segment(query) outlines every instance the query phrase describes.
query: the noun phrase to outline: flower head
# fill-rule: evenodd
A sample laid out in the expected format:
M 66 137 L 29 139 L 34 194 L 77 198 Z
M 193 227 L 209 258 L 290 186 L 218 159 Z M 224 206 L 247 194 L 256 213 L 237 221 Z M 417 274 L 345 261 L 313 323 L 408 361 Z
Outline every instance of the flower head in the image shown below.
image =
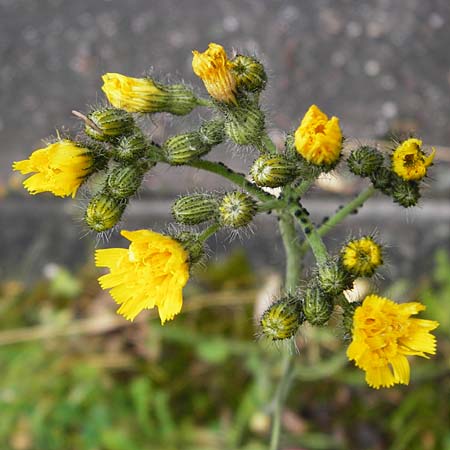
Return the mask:
M 382 253 L 381 247 L 370 235 L 362 238 L 350 241 L 341 251 L 341 261 L 345 270 L 356 276 L 367 277 L 373 275 L 377 267 L 383 264 Z
M 300 125 L 295 132 L 295 146 L 298 153 L 309 162 L 315 165 L 334 166 L 338 161 L 341 153 L 343 136 L 339 124 L 339 119 L 333 116 L 330 120 L 316 105 L 312 105 L 303 118 Z
M 74 198 L 78 189 L 88 175 L 90 175 L 94 168 L 94 159 L 90 150 L 82 147 L 70 140 L 60 140 L 41 149 L 35 150 L 28 159 L 13 163 L 13 170 L 19 171 L 23 174 L 36 173 L 23 182 L 24 186 L 32 195 L 44 192 L 51 192 L 56 196 L 65 197 L 70 195 Z
M 231 63 L 228 59 L 224 48 L 220 45 L 214 43 L 210 43 L 207 50 L 203 53 L 193 50 L 193 58 L 192 65 L 194 73 L 202 79 L 209 94 L 216 100 L 227 103 L 236 103 L 235 93 L 236 91 L 236 81 L 231 69 Z
M 180 243 L 168 236 L 162 235 L 149 230 L 126 231 L 124 230 L 120 233 L 131 242 L 128 249 L 121 248 L 101 249 L 96 251 L 95 255 L 96 267 L 109 267 L 110 273 L 99 277 L 100 286 L 104 289 L 110 289 L 110 293 L 116 302 L 121 305 L 117 312 L 129 320 L 133 320 L 143 309 L 149 309 L 157 306 L 160 318 L 162 323 L 171 319 L 180 312 L 182 305 L 182 290 L 189 278 L 189 254 Z
M 107 73 L 102 76 L 103 84 L 102 89 L 111 104 L 117 108 L 123 109 L 129 112 L 144 113 L 149 113 L 161 111 L 161 107 L 166 102 L 167 94 L 157 86 L 153 80 L 149 78 L 136 78 L 128 77 L 124 75 L 116 73 Z
M 355 361 L 355 364 L 366 372 L 366 382 L 372 387 L 377 389 L 381 387 L 390 387 L 397 383 L 402 384 L 409 384 L 410 374 L 410 369 L 407 355 L 413 355 L 427 357 L 426 353 L 435 355 L 436 349 L 435 337 L 429 332 L 440 325 L 436 321 L 412 318 L 410 317 L 425 309 L 425 306 L 417 302 L 397 304 L 389 299 L 369 294 L 355 311 L 353 318 L 352 335 L 352 341 L 347 351 L 348 358 Z
M 421 149 L 422 141 L 414 138 L 410 138 L 401 143 L 394 151 L 392 155 L 392 169 L 401 178 L 408 181 L 413 180 L 418 181 L 425 177 L 427 173 L 427 168 L 432 164 L 435 154 L 435 149 L 433 149 L 431 154 L 427 157 Z

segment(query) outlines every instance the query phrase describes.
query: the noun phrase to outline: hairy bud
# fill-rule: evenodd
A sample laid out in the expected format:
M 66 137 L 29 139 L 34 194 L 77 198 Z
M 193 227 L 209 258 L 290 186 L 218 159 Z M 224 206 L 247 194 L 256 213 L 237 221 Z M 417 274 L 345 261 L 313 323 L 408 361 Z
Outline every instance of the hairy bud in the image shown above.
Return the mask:
M 382 166 L 377 169 L 370 175 L 370 179 L 374 187 L 382 192 L 387 195 L 390 195 L 394 179 L 394 175 L 392 171 Z
M 181 197 L 172 205 L 172 213 L 175 220 L 179 223 L 189 225 L 193 225 L 217 218 L 218 212 L 218 203 L 215 197 L 209 194 L 194 194 Z
M 365 236 L 361 238 L 349 241 L 341 250 L 341 255 L 340 255 L 342 267 L 350 274 L 356 277 L 369 277 L 374 274 L 376 269 L 383 264 L 382 247 L 370 236 Z
M 296 164 L 288 159 L 284 156 L 275 154 L 274 155 L 266 154 L 259 157 L 253 164 L 250 170 L 250 172 L 255 183 L 259 186 L 268 187 L 272 187 L 272 188 L 284 186 L 294 179 L 296 175 Z
M 344 271 L 339 263 L 335 261 L 330 261 L 320 267 L 318 273 L 317 278 L 318 284 L 323 293 L 335 296 L 341 293 L 345 290 L 351 288 L 352 284 L 352 280 L 348 273 Z
M 320 326 L 325 324 L 331 316 L 334 306 L 331 296 L 326 294 L 317 286 L 312 285 L 305 290 L 303 298 L 303 311 L 306 319 L 310 324 Z
M 217 145 L 223 142 L 225 138 L 224 125 L 224 121 L 221 119 L 213 119 L 215 120 L 207 121 L 203 122 L 199 129 L 200 138 L 204 143 L 208 145 L 213 146 Z
M 139 129 L 135 129 L 133 133 L 127 136 L 122 137 L 114 148 L 113 151 L 113 157 L 116 161 L 123 162 L 132 162 L 138 159 L 144 155 L 149 145 L 143 133 Z
M 419 183 L 415 181 L 406 181 L 399 178 L 394 180 L 394 182 L 391 194 L 394 201 L 399 204 L 405 208 L 416 206 L 421 196 L 419 187 Z
M 267 81 L 267 76 L 263 65 L 255 58 L 249 56 L 237 55 L 231 62 L 231 70 L 236 81 L 236 87 L 240 90 L 251 92 L 259 92 L 264 89 Z
M 347 162 L 349 168 L 352 173 L 358 176 L 364 177 L 368 177 L 383 165 L 384 159 L 383 154 L 377 149 L 373 147 L 367 146 L 362 146 L 357 149 L 351 152 L 350 156 L 348 157 Z
M 257 210 L 257 206 L 255 200 L 250 196 L 243 192 L 235 191 L 226 194 L 223 198 L 219 206 L 219 214 L 221 223 L 225 226 L 235 228 L 239 228 L 248 225 L 252 220 Z
M 124 199 L 134 195 L 141 185 L 143 179 L 144 173 L 143 167 L 136 164 L 121 166 L 113 168 L 108 176 L 107 183 L 108 190 L 113 197 L 120 199 Z
M 127 112 L 125 110 L 113 108 L 104 108 L 92 112 L 86 117 L 90 120 L 86 122 L 85 129 L 86 134 L 95 140 L 106 141 L 116 140 L 120 136 L 131 133 L 134 128 L 134 118 Z M 89 122 L 92 122 L 93 127 Z
M 304 317 L 302 312 L 300 303 L 293 298 L 288 296 L 280 299 L 268 307 L 261 317 L 260 323 L 262 334 L 269 339 L 274 341 L 279 340 L 289 339 L 295 336 L 299 327 L 304 320 Z
M 182 231 L 172 236 L 175 240 L 179 242 L 188 253 L 189 255 L 189 264 L 191 265 L 197 263 L 203 259 L 204 255 L 204 246 L 202 241 L 198 239 L 198 235 L 192 232 Z
M 259 144 L 265 127 L 264 120 L 264 113 L 256 106 L 249 103 L 248 104 L 236 106 L 230 105 L 224 110 L 226 119 L 225 122 L 225 133 L 232 141 L 239 145 L 254 145 Z
M 162 146 L 163 154 L 168 163 L 172 165 L 178 165 L 185 164 L 207 153 L 211 150 L 211 146 L 203 142 L 198 132 L 194 131 L 195 132 L 190 132 L 176 135 L 168 139 Z
M 100 193 L 91 199 L 90 203 L 89 203 L 85 212 L 85 221 L 91 229 L 97 232 L 102 232 L 112 228 L 119 222 L 126 206 L 126 201 L 112 197 L 109 193 Z

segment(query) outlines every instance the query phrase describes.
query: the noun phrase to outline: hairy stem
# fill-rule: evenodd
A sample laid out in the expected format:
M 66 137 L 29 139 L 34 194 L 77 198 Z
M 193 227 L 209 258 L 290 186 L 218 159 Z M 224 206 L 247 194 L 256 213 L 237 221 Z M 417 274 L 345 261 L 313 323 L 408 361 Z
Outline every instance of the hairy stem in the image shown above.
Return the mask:
M 299 251 L 299 244 L 294 222 L 293 218 L 288 212 L 284 212 L 280 216 L 279 226 L 286 254 L 286 269 L 285 290 L 292 293 L 296 288 L 300 279 L 301 267 L 301 255 Z M 270 450 L 278 450 L 281 430 L 281 418 L 284 404 L 293 374 L 294 362 L 294 352 L 288 352 L 283 356 L 282 369 L 282 374 L 276 389 L 274 400 L 274 408 L 271 433 Z
M 198 235 L 198 239 L 204 242 L 205 241 L 219 230 L 220 230 L 221 226 L 219 223 L 214 223 L 207 228 L 201 233 Z

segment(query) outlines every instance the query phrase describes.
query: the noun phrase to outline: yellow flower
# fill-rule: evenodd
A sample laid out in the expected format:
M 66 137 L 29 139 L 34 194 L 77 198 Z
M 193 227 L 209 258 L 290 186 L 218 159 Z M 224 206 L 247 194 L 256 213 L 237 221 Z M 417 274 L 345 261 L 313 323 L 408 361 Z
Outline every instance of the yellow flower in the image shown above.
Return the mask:
M 410 369 L 407 356 L 411 354 L 428 358 L 427 354 L 436 354 L 436 337 L 428 332 L 438 327 L 439 323 L 435 321 L 413 318 L 409 317 L 425 310 L 425 306 L 417 302 L 397 304 L 389 299 L 370 294 L 355 311 L 353 318 L 352 341 L 347 351 L 348 358 L 355 361 L 355 364 L 366 372 L 366 381 L 368 385 L 377 389 L 381 387 L 392 387 L 395 383 L 404 384 L 409 384 L 410 376 Z
M 168 94 L 158 87 L 152 79 L 148 78 L 135 78 L 129 77 L 116 73 L 107 73 L 102 76 L 103 84 L 102 89 L 106 95 L 109 101 L 114 107 L 123 109 L 129 112 L 144 113 L 149 113 L 158 112 L 162 110 L 167 102 Z
M 350 241 L 341 251 L 341 259 L 343 267 L 349 272 L 354 275 L 364 277 L 371 276 L 375 272 L 376 268 L 383 264 L 382 253 L 381 246 L 374 241 L 369 235 L 360 239 Z
M 412 180 L 418 181 L 425 177 L 427 173 L 427 168 L 432 164 L 435 154 L 435 149 L 433 148 L 432 153 L 427 157 L 421 149 L 422 141 L 414 138 L 410 138 L 401 143 L 394 151 L 392 155 L 392 169 L 398 176 L 407 181 Z
M 92 153 L 89 149 L 81 147 L 74 142 L 67 140 L 60 140 L 42 149 L 35 150 L 28 159 L 13 163 L 13 169 L 25 174 L 36 172 L 35 174 L 28 178 L 23 182 L 24 186 L 32 195 L 44 192 L 51 192 L 56 196 L 65 197 L 70 195 L 74 198 L 78 189 L 85 179 L 93 170 L 93 158 Z
M 299 154 L 309 162 L 315 165 L 321 165 L 330 166 L 335 164 L 339 159 L 341 153 L 343 137 L 339 124 L 339 119 L 333 116 L 330 120 L 316 105 L 312 105 L 303 118 L 300 125 L 295 132 L 295 146 Z
M 180 312 L 182 305 L 182 290 L 189 278 L 188 253 L 181 244 L 170 237 L 147 230 L 128 231 L 122 230 L 121 234 L 131 242 L 128 249 L 120 248 L 102 249 L 95 252 L 96 267 L 109 267 L 110 273 L 99 277 L 100 286 L 104 289 L 110 289 L 110 294 L 117 303 L 121 305 L 117 312 L 129 320 L 133 320 L 143 309 L 149 309 L 157 306 L 162 324 Z
M 236 103 L 235 92 L 236 94 L 236 81 L 231 70 L 232 65 L 228 59 L 224 48 L 220 45 L 214 43 L 210 43 L 207 50 L 203 53 L 193 50 L 193 58 L 192 65 L 194 73 L 202 79 L 209 94 L 216 100 L 228 103 Z

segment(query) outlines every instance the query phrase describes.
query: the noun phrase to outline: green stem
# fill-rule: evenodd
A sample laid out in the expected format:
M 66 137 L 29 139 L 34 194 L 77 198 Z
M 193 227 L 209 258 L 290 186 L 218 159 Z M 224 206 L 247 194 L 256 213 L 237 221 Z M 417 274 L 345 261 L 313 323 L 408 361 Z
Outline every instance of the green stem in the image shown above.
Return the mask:
M 273 195 L 267 193 L 254 184 L 245 179 L 244 175 L 233 171 L 233 170 L 223 164 L 206 160 L 199 159 L 186 164 L 192 167 L 211 172 L 221 176 L 227 179 L 253 195 L 263 202 L 270 201 L 276 199 Z
M 373 186 L 369 186 L 364 190 L 356 197 L 326 221 L 317 229 L 317 233 L 319 237 L 323 237 L 325 235 L 333 228 L 340 223 L 349 215 L 354 212 L 365 203 L 365 201 L 371 197 L 377 191 Z M 300 252 L 302 255 L 306 253 L 307 249 L 307 244 L 306 242 L 301 245 Z
M 277 151 L 276 145 L 274 143 L 267 133 L 264 133 L 261 138 L 261 146 L 260 151 L 265 152 L 276 153 Z
M 293 218 L 289 213 L 285 212 L 280 216 L 279 226 L 286 254 L 286 271 L 285 290 L 292 293 L 296 288 L 300 279 L 301 267 L 301 259 L 298 239 Z M 294 352 L 289 352 L 284 355 L 282 366 L 282 374 L 276 389 L 274 400 L 274 409 L 272 423 L 270 446 L 270 450 L 278 450 L 281 430 L 281 418 L 284 404 L 293 374 L 294 364 Z
M 258 212 L 262 212 L 271 211 L 271 210 L 284 208 L 287 204 L 282 200 L 272 200 L 265 202 L 258 205 Z
M 202 232 L 198 237 L 198 239 L 204 242 L 205 241 L 211 236 L 217 232 L 221 227 L 222 226 L 218 223 L 216 223 L 211 225 Z

